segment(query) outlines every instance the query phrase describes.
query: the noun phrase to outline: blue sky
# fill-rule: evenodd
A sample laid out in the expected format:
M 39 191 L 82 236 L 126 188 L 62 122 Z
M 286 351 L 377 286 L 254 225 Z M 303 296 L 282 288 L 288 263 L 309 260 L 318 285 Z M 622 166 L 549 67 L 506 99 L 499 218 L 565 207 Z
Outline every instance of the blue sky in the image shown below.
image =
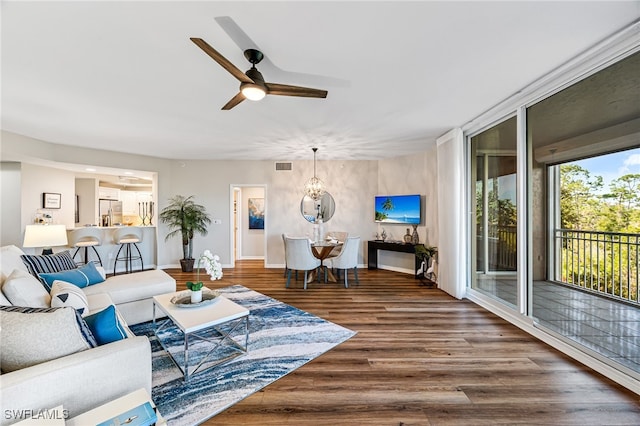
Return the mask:
M 591 175 L 599 176 L 603 176 L 604 186 L 603 190 L 607 191 L 609 188 L 609 182 L 626 174 L 640 174 L 640 147 L 634 149 L 620 152 L 603 156 L 595 157 L 574 162 L 574 164 L 578 165 L 589 171 Z

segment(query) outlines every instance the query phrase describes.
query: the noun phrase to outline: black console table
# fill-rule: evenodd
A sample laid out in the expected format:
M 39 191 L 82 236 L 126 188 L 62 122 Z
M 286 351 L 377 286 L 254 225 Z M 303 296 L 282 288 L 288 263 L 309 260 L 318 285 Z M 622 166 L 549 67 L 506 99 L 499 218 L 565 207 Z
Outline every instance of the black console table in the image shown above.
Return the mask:
M 368 269 L 377 269 L 378 265 L 378 250 L 382 250 L 398 252 L 410 253 L 414 254 L 415 261 L 414 274 L 416 279 L 420 279 L 425 275 L 417 273 L 421 266 L 422 260 L 415 256 L 415 245 L 407 243 L 384 242 L 380 240 L 370 240 L 368 243 Z

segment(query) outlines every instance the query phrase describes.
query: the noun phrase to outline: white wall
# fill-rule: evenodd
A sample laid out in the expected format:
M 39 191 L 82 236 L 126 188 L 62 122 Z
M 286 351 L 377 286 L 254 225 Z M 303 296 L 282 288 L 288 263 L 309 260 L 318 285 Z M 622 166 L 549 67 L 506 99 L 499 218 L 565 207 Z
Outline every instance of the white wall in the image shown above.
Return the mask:
M 293 161 L 291 171 L 276 171 L 274 161 L 206 161 L 174 160 L 53 144 L 3 131 L 2 161 L 22 161 L 26 166 L 21 179 L 26 179 L 30 188 L 28 192 L 39 191 L 65 192 L 71 195 L 63 197 L 63 205 L 70 208 L 61 212 L 60 222 L 74 227 L 73 188 L 76 179 L 72 173 L 34 165 L 43 162 L 59 162 L 150 171 L 157 173 L 157 185 L 153 193 L 157 194 L 158 212 L 167 205 L 169 198 L 175 195 L 194 195 L 195 201 L 205 206 L 213 219 L 220 219 L 221 225 L 211 225 L 207 236 L 196 236 L 194 243 L 194 255 L 208 249 L 220 256 L 223 265 L 231 264 L 231 185 L 264 186 L 267 217 L 265 223 L 266 253 L 266 267 L 284 267 L 284 254 L 281 234 L 306 235 L 312 232 L 313 226 L 303 218 L 300 212 L 303 185 L 313 174 L 313 160 Z M 375 236 L 377 226 L 374 222 L 374 195 L 381 193 L 419 193 L 425 195 L 425 226 L 419 228 L 421 240 L 437 246 L 437 236 L 431 223 L 436 220 L 435 181 L 431 176 L 435 156 L 427 152 L 415 155 L 380 161 L 370 160 L 317 161 L 317 176 L 323 179 L 336 204 L 336 210 L 332 219 L 325 224 L 325 231 L 346 231 L 363 239 L 358 263 L 367 264 L 366 242 Z M 179 237 L 165 242 L 166 226 L 158 221 L 156 215 L 158 238 L 157 257 L 159 267 L 178 266 L 182 253 Z M 20 232 L 32 217 L 35 205 L 28 193 L 22 195 L 30 199 L 27 205 L 22 202 Z M 44 184 L 40 175 L 45 172 L 64 180 L 53 186 L 66 188 L 60 191 L 38 187 L 38 182 Z M 393 233 L 401 239 L 405 227 Z M 3 202 L 2 211 L 4 217 L 5 206 Z
M 17 246 L 22 246 L 25 226 L 33 223 L 38 215 L 45 212 L 51 216 L 51 223 L 64 225 L 68 228 L 74 227 L 75 205 L 75 176 L 72 172 L 46 167 L 23 163 L 21 167 L 21 180 L 20 226 L 20 242 Z M 43 196 L 44 192 L 61 194 L 61 209 L 43 209 Z M 29 253 L 35 253 L 34 248 L 24 250 Z
M 33 223 L 38 212 L 47 211 L 52 217 L 52 223 L 65 225 L 68 229 L 75 226 L 75 175 L 73 172 L 25 163 L 23 163 L 22 168 L 21 183 L 22 187 L 21 220 L 23 225 Z M 57 193 L 61 194 L 61 202 L 60 209 L 43 209 L 43 192 L 52 193 Z
M 2 209 L 0 216 L 0 241 L 2 241 L 2 245 L 15 245 L 20 247 L 23 241 L 22 234 L 22 227 L 20 214 L 21 210 L 21 164 L 14 162 L 0 162 L 0 201 Z
M 425 244 L 434 246 L 438 246 L 437 161 L 435 145 L 425 143 L 425 152 L 411 155 L 382 160 L 379 161 L 378 185 L 378 195 L 397 195 L 420 194 L 422 206 L 422 223 L 417 228 L 420 242 Z M 414 259 L 413 254 L 379 251 L 378 256 L 378 267 L 410 273 L 414 270 Z M 402 240 L 408 226 L 400 224 L 377 224 L 377 232 L 381 234 L 383 227 L 389 240 Z
M 86 224 L 99 224 L 97 208 L 97 202 L 96 201 L 98 197 L 96 191 L 97 185 L 97 180 L 92 178 L 75 178 L 75 191 L 78 196 L 79 208 L 79 221 L 76 226 L 82 226 Z
M 317 176 L 324 181 L 327 189 L 334 199 L 336 206 L 334 216 L 323 225 L 326 231 L 341 231 L 348 232 L 353 236 L 360 236 L 363 242 L 359 254 L 359 263 L 365 263 L 366 255 L 366 241 L 372 238 L 375 233 L 375 224 L 373 220 L 374 196 L 377 186 L 378 161 L 349 161 L 317 161 Z M 293 162 L 291 171 L 272 172 L 272 183 L 267 194 L 268 212 L 268 220 L 269 264 L 284 266 L 284 249 L 281 234 L 285 233 L 298 236 L 313 235 L 313 225 L 304 219 L 300 211 L 304 184 L 313 174 L 313 160 Z

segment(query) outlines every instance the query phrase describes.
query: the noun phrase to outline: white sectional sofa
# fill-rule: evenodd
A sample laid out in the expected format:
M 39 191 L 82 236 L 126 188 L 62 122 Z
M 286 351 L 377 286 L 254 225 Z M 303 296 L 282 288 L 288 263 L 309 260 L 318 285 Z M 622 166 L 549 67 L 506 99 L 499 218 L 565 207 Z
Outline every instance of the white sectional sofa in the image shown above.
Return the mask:
M 133 335 L 126 326 L 152 320 L 152 296 L 176 291 L 176 281 L 162 270 L 150 270 L 106 278 L 103 282 L 82 288 L 88 303 L 88 315 L 99 312 L 113 304 L 128 336 L 123 339 L 63 356 L 13 371 L 0 374 L 0 425 L 8 425 L 21 420 L 12 414 L 25 410 L 43 410 L 62 405 L 69 417 L 73 417 L 140 388 L 145 388 L 151 395 L 151 352 L 148 338 Z M 22 251 L 14 246 L 1 247 L 0 256 L 1 273 L 0 284 L 4 290 L 8 278 L 17 269 L 27 272 L 27 268 L 20 258 Z M 31 299 L 36 300 L 35 306 L 44 310 L 42 299 L 16 294 L 16 286 L 12 286 L 10 294 L 0 293 L 0 305 L 17 305 L 10 300 L 21 302 L 21 306 Z M 0 333 L 8 332 L 8 322 L 6 328 L 0 323 Z M 2 358 L 4 348 L 0 348 L 0 358 Z M 68 306 L 59 309 L 73 309 Z M 25 341 L 27 346 L 33 342 Z

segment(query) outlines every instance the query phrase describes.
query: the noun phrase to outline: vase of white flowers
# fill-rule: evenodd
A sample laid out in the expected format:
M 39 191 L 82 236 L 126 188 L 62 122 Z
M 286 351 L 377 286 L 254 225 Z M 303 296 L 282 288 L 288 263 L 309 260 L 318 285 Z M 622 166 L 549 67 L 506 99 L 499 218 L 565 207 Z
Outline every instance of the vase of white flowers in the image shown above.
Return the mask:
M 209 250 L 205 250 L 202 255 L 197 260 L 197 276 L 195 282 L 187 282 L 186 285 L 191 292 L 191 303 L 193 304 L 202 302 L 202 293 L 203 283 L 199 278 L 201 263 L 209 275 L 211 280 L 217 280 L 222 278 L 223 274 L 221 265 L 219 261 L 220 259 L 218 255 L 213 255 Z

